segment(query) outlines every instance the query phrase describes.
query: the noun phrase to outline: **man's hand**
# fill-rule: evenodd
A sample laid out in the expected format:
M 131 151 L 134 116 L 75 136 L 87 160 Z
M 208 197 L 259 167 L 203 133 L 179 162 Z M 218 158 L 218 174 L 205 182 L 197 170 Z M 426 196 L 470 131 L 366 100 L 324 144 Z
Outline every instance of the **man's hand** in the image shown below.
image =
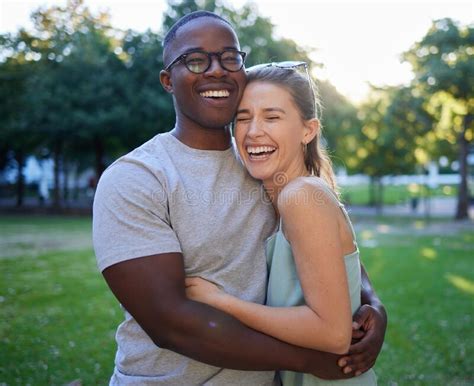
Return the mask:
M 346 374 L 352 373 L 357 376 L 369 370 L 374 364 L 383 344 L 387 321 L 385 311 L 382 306 L 373 306 L 365 304 L 361 306 L 354 315 L 352 342 L 348 354 L 339 359 L 338 365 L 343 368 L 343 372 Z

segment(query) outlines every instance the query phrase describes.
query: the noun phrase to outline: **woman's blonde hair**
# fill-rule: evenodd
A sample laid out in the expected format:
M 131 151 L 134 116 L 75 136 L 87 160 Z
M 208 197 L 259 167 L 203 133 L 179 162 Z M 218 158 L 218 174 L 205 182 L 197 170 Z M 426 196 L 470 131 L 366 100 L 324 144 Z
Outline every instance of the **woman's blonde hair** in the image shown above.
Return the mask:
M 315 118 L 320 120 L 321 110 L 321 103 L 314 84 L 309 77 L 301 73 L 295 68 L 285 68 L 269 65 L 270 66 L 258 67 L 247 72 L 247 84 L 258 81 L 271 83 L 284 88 L 290 93 L 302 119 L 306 121 Z M 321 126 L 315 137 L 305 146 L 304 157 L 305 166 L 310 173 L 322 178 L 332 189 L 336 194 L 338 190 L 335 176 L 332 167 L 332 163 L 328 155 L 326 150 L 321 143 L 321 132 L 322 128 Z

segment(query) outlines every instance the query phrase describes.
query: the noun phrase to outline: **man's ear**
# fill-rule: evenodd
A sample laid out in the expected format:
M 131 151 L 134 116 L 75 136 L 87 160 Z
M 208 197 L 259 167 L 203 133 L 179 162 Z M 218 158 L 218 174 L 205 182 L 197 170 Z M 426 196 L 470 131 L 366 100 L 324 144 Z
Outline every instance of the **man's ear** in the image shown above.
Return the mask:
M 170 72 L 165 70 L 161 70 L 160 73 L 160 82 L 165 90 L 167 92 L 171 94 L 173 93 L 173 89 Z
M 305 127 L 303 140 L 306 144 L 310 142 L 319 134 L 320 130 L 320 122 L 318 119 L 314 118 L 309 120 L 305 121 L 304 125 Z

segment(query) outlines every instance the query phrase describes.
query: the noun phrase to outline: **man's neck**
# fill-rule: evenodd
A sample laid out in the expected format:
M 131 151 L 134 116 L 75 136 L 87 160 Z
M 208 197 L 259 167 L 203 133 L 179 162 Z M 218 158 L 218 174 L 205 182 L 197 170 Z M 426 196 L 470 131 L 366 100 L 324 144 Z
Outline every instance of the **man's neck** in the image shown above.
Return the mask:
M 215 129 L 205 129 L 201 128 L 187 129 L 189 128 L 183 129 L 178 123 L 171 132 L 171 134 L 187 146 L 197 149 L 204 150 L 225 150 L 231 147 L 231 134 L 229 128 Z

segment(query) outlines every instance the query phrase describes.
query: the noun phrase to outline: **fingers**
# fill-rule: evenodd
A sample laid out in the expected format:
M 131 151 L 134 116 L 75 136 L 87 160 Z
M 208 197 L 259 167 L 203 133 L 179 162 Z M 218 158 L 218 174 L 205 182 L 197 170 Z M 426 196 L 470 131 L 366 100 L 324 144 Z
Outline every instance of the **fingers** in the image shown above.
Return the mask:
M 372 312 L 372 307 L 368 305 L 363 305 L 354 313 L 353 318 L 353 328 L 358 329 L 360 328 L 360 326 L 364 325 L 364 322 L 369 319 Z
M 357 341 L 353 344 L 352 343 L 349 349 L 349 353 L 350 355 L 364 352 L 370 352 L 372 349 L 371 338 L 373 334 L 373 331 L 369 330 L 364 334 L 363 338 Z
M 342 369 L 345 374 L 353 373 L 357 376 L 365 372 L 374 366 L 377 356 L 383 342 L 383 332 L 381 335 L 378 320 L 378 314 L 376 309 L 368 305 L 362 305 L 356 312 L 353 317 L 353 321 L 352 343 L 349 349 L 348 355 L 343 356 L 339 359 L 338 364 Z
M 353 330 L 352 333 L 352 340 L 357 342 L 361 340 L 365 335 L 365 332 L 362 330 Z
M 338 364 L 342 369 L 342 371 L 346 374 L 353 372 L 356 376 L 361 374 L 372 368 L 375 363 L 372 356 L 365 353 L 360 353 L 362 354 L 357 354 L 343 357 L 339 359 Z
M 370 329 L 367 333 L 362 333 L 362 340 L 357 340 L 350 346 L 348 355 L 344 356 L 339 359 L 338 364 L 342 369 L 345 374 L 352 372 L 357 376 L 365 372 L 374 365 L 377 355 L 376 350 L 373 350 L 370 337 L 374 334 Z M 359 335 L 357 331 L 353 331 L 353 337 L 355 332 Z

